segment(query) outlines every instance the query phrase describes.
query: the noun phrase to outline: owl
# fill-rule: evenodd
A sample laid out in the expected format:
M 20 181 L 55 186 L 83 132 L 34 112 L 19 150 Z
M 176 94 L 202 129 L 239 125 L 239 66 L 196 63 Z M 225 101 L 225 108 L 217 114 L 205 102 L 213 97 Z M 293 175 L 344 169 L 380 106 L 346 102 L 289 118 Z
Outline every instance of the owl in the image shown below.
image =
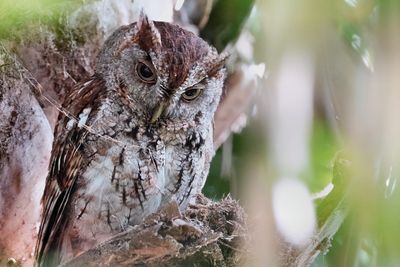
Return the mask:
M 170 23 L 152 21 L 142 14 L 137 22 L 117 29 L 106 41 L 97 58 L 94 75 L 88 80 L 79 84 L 65 99 L 62 113 L 57 124 L 47 180 L 42 200 L 43 210 L 36 248 L 36 266 L 56 266 L 140 222 L 146 216 L 157 211 L 166 203 L 175 200 L 183 210 L 195 195 L 202 191 L 214 152 L 213 141 L 213 117 L 220 99 L 225 75 L 224 63 L 226 57 L 194 34 Z

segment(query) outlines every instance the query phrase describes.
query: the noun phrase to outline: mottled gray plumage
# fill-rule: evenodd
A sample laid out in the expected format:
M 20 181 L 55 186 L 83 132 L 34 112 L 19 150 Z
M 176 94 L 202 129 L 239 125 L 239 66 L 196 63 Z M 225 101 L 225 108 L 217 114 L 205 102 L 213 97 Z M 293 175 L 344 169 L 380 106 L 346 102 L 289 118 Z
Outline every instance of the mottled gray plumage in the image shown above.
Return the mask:
M 91 79 L 78 85 L 66 99 L 63 105 L 69 116 L 61 115 L 57 126 L 48 177 L 43 198 L 43 216 L 36 251 L 38 266 L 53 266 L 85 250 L 138 223 L 146 216 L 156 211 L 174 198 L 184 210 L 193 196 L 201 191 L 208 173 L 210 161 L 214 153 L 213 142 L 213 117 L 221 95 L 225 73 L 223 66 L 225 59 L 204 41 L 193 34 L 169 23 L 149 21 L 143 14 L 138 22 L 118 29 L 105 43 L 99 55 L 95 74 Z

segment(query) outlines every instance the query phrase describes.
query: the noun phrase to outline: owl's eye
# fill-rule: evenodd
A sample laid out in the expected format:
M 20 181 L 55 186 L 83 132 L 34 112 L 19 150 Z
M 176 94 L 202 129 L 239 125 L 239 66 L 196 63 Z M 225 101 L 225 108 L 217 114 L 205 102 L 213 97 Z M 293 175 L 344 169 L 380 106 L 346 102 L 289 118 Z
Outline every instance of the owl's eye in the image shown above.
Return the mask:
M 187 101 L 191 101 L 194 100 L 200 95 L 204 88 L 204 86 L 201 86 L 197 85 L 199 86 L 194 86 L 188 89 L 182 94 L 182 98 Z
M 136 70 L 137 74 L 142 81 L 148 83 L 153 83 L 155 82 L 157 77 L 156 76 L 154 68 L 148 63 L 142 62 L 138 62 L 136 66 Z

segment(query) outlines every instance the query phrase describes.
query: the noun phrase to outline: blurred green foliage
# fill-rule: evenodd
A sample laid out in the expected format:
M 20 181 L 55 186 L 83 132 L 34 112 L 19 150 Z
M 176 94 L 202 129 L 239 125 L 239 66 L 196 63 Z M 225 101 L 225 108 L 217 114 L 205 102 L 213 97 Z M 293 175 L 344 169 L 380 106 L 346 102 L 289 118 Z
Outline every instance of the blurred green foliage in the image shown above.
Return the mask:
M 311 147 L 310 156 L 310 173 L 303 176 L 308 185 L 311 192 L 318 192 L 324 189 L 324 188 L 332 179 L 332 173 L 334 157 L 337 152 L 339 148 L 335 135 L 327 121 L 321 118 L 315 118 L 312 131 L 310 138 L 310 149 Z
M 247 19 L 254 5 L 255 0 L 216 0 L 215 2 L 208 22 L 204 29 L 200 33 L 201 37 L 208 41 L 216 47 L 218 51 L 222 51 L 229 43 L 234 41 L 238 38 Z
M 332 180 L 331 181 L 333 188 L 326 197 L 321 199 L 317 199 L 315 202 L 317 214 L 318 225 L 321 227 L 327 220 L 331 216 L 335 209 L 342 205 L 346 205 L 340 202 L 346 201 L 345 196 L 348 190 L 350 173 L 349 170 L 351 164 L 340 152 L 335 157 L 333 169 L 331 173 Z
M 39 22 L 42 24 L 53 23 L 60 19 L 61 15 L 71 10 L 78 5 L 82 4 L 84 0 L 0 0 L 0 39 L 3 39 L 11 37 L 16 34 L 16 32 L 22 29 L 26 29 L 30 27 L 32 23 Z
M 230 193 L 231 189 L 231 183 L 234 178 L 228 175 L 222 175 L 222 162 L 223 158 L 222 153 L 222 149 L 219 149 L 216 154 L 212 161 L 210 171 L 204 188 L 203 189 L 203 193 L 209 198 L 217 200 L 222 198 Z
M 245 168 L 245 160 L 258 159 L 264 159 L 265 165 L 267 162 L 267 140 L 265 137 L 264 129 L 260 129 L 258 123 L 250 119 L 251 123 L 240 133 L 233 136 L 232 163 L 232 169 L 229 174 L 221 177 L 223 160 L 222 151 L 222 147 L 218 150 L 216 155 L 212 162 L 209 176 L 204 191 L 207 196 L 218 199 L 225 195 L 232 192 L 232 188 L 241 183 L 244 179 L 248 179 Z M 308 187 L 311 192 L 319 192 L 332 181 L 333 173 L 333 163 L 335 159 L 335 155 L 339 148 L 335 135 L 327 122 L 320 118 L 314 120 L 310 142 L 310 170 L 302 176 Z M 234 183 L 234 185 L 229 184 Z
M 238 199 L 239 195 L 239 189 L 242 183 L 246 182 L 246 179 L 251 179 L 247 170 L 247 161 L 255 159 L 261 160 L 261 162 L 264 158 L 266 163 L 266 151 L 267 147 L 265 135 L 263 129 L 260 129 L 256 121 L 252 120 L 250 124 L 239 134 L 235 134 L 226 142 L 232 142 L 232 154 L 228 156 L 231 160 L 223 158 L 223 146 L 218 150 L 211 164 L 210 172 L 205 186 L 202 192 L 207 196 L 217 200 L 228 194 L 231 194 Z M 223 161 L 228 160 L 227 164 L 228 170 L 223 170 Z

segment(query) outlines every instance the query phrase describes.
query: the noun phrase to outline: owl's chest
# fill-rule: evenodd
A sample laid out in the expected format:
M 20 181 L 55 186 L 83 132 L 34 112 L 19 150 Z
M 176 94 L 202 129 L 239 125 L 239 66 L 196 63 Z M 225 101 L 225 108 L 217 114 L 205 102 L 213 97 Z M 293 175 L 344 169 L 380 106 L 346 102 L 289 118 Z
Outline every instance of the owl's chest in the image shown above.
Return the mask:
M 165 204 L 175 199 L 182 207 L 186 206 L 191 197 L 200 192 L 208 171 L 209 158 L 203 152 L 210 149 L 202 136 L 190 132 L 166 128 L 154 128 L 136 123 L 134 118 L 117 111 L 110 113 L 109 109 L 99 114 L 88 122 L 96 134 L 91 133 L 86 136 L 83 143 L 83 155 L 85 163 L 79 174 L 72 199 L 72 207 L 71 211 L 73 240 L 86 240 L 82 243 L 90 246 L 108 238 L 113 234 L 126 230 L 130 226 L 140 223 L 143 218 L 156 211 Z
M 85 152 L 85 156 L 88 160 L 86 168 L 82 170 L 79 180 L 79 189 L 76 197 L 83 196 L 85 200 L 90 199 L 94 204 L 94 213 L 98 212 L 98 216 L 106 216 L 107 221 L 112 221 L 111 216 L 118 217 L 124 217 L 126 214 L 126 222 L 117 222 L 123 225 L 130 223 L 136 223 L 134 218 L 140 218 L 152 212 L 158 208 L 167 180 L 173 178 L 170 176 L 164 176 L 168 168 L 173 168 L 170 159 L 165 156 L 166 145 L 160 139 L 136 141 L 122 134 L 116 134 L 110 139 L 90 141 L 85 145 L 89 147 Z
M 184 195 L 187 177 L 190 173 L 187 161 L 194 161 L 191 151 L 184 150 L 183 142 L 178 142 L 179 138 L 172 141 L 161 138 L 157 131 L 146 135 L 146 129 L 139 128 L 134 130 L 137 138 L 133 138 L 130 133 L 116 129 L 110 130 L 116 132 L 106 138 L 88 137 L 85 146 L 85 158 L 88 159 L 86 168 L 82 172 L 77 182 L 78 186 L 75 196 L 75 215 L 81 225 L 83 219 L 92 229 L 95 221 L 99 232 L 105 229 L 120 232 L 130 225 L 138 224 L 145 216 L 157 211 L 160 207 L 173 199 L 182 199 Z M 100 218 L 104 225 L 98 224 Z

